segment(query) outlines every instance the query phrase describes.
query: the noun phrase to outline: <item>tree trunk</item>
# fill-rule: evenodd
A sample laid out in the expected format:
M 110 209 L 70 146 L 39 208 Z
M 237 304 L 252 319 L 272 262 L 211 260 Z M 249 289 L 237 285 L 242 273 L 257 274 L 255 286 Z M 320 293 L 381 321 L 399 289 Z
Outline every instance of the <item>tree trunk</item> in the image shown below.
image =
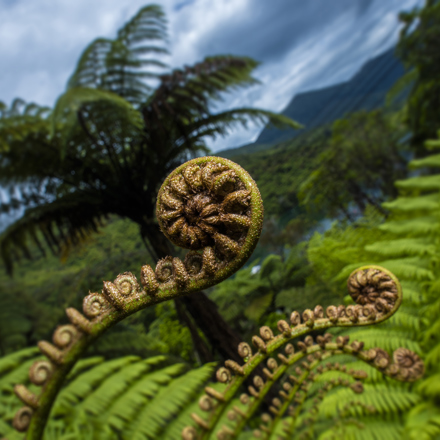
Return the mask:
M 180 297 L 174 300 L 176 307 L 177 314 L 181 323 L 187 326 L 190 332 L 194 347 L 199 357 L 199 361 L 203 364 L 214 361 L 213 355 L 199 334 L 196 327 L 188 315 L 186 309 L 185 311 L 184 303 Z

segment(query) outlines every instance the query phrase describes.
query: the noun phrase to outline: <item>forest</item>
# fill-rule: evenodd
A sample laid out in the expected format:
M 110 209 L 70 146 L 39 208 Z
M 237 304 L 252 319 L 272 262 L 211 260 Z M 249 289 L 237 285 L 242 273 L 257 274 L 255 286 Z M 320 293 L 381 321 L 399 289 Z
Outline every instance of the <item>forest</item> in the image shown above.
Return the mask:
M 428 0 L 424 6 L 399 16 L 403 26 L 395 53 L 405 67 L 405 75 L 390 89 L 383 107 L 346 114 L 344 118 L 308 131 L 263 150 L 224 158 L 209 152 L 205 139 L 226 136 L 230 128 L 251 123 L 283 129 L 301 129 L 301 124 L 282 114 L 259 108 L 241 107 L 215 113 L 212 107 L 223 95 L 257 84 L 253 73 L 259 64 L 254 59 L 229 55 L 213 55 L 191 66 L 169 71 L 160 56 L 168 52 L 166 16 L 160 6 L 146 5 L 120 28 L 115 38 L 97 38 L 86 47 L 53 109 L 16 99 L 10 106 L 0 102 L 0 186 L 8 190 L 9 197 L 0 199 L 0 213 L 14 219 L 0 234 L 0 437 L 5 440 L 140 439 L 255 439 L 440 440 L 440 277 L 438 273 L 440 254 L 440 2 Z M 145 80 L 158 79 L 155 88 Z

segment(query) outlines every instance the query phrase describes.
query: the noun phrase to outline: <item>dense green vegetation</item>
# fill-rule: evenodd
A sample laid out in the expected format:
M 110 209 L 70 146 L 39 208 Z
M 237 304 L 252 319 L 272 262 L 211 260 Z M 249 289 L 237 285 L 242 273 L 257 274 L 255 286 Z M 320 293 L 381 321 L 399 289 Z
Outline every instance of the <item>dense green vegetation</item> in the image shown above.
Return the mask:
M 388 113 L 379 110 L 371 112 L 361 112 L 350 115 L 328 127 L 323 127 L 267 150 L 250 155 L 233 156 L 233 160 L 240 164 L 254 176 L 259 185 L 268 215 L 282 217 L 297 216 L 308 209 L 308 220 L 333 217 L 341 214 L 350 220 L 355 216 L 363 213 L 367 205 L 372 205 L 379 209 L 383 201 L 396 195 L 393 183 L 396 179 L 402 178 L 406 172 L 405 166 L 408 149 L 401 141 L 407 131 L 401 120 L 402 116 L 398 113 Z

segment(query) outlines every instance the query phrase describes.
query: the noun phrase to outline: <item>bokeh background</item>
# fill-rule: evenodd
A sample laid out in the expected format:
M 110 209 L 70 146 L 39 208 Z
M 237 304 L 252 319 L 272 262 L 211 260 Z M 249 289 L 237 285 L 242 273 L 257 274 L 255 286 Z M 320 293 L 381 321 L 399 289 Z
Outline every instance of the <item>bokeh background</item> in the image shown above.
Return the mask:
M 302 412 L 292 438 L 391 439 L 440 439 L 440 379 L 439 296 L 440 227 L 438 131 L 440 127 L 440 4 L 437 0 L 214 0 L 162 1 L 153 6 L 141 1 L 0 0 L 0 298 L 0 435 L 11 440 L 25 438 L 11 427 L 14 415 L 20 404 L 12 389 L 17 382 L 29 383 L 28 366 L 41 355 L 35 347 L 39 340 L 49 340 L 56 326 L 67 323 L 65 307 L 81 308 L 85 294 L 102 291 L 102 283 L 127 270 L 138 275 L 140 267 L 171 254 L 183 258 L 186 252 L 169 243 L 160 233 L 155 215 L 155 198 L 162 181 L 177 166 L 191 158 L 209 154 L 229 158 L 244 167 L 257 182 L 265 204 L 265 219 L 260 242 L 247 264 L 232 277 L 207 291 L 147 308 L 117 324 L 90 347 L 65 387 L 50 419 L 44 439 L 98 438 L 117 439 L 177 439 L 216 363 L 231 359 L 242 362 L 235 351 L 240 341 L 250 342 L 262 325 L 276 329 L 278 320 L 311 307 L 353 303 L 346 290 L 346 278 L 356 267 L 376 263 L 393 272 L 402 282 L 404 301 L 399 311 L 386 323 L 359 329 L 333 329 L 331 334 L 364 341 L 365 349 L 383 348 L 388 363 L 394 350 L 402 347 L 419 355 L 426 364 L 425 378 L 413 384 L 394 381 L 366 364 L 365 392 L 354 400 L 348 389 L 334 390 L 323 400 L 311 423 Z M 261 421 L 255 416 L 239 435 L 240 440 L 250 439 Z M 304 405 L 310 410 L 324 382 L 317 381 Z M 361 367 L 354 356 L 343 355 L 339 363 L 346 369 Z M 160 379 L 146 377 L 153 369 Z

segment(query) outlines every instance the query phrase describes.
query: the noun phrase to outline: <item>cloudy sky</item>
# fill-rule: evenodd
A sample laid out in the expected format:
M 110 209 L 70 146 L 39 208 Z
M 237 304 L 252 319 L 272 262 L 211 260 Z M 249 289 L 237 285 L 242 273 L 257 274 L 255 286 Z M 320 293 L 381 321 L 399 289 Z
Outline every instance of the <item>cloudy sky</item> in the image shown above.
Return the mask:
M 296 93 L 323 87 L 349 79 L 364 62 L 394 45 L 398 37 L 397 12 L 422 5 L 423 0 L 157 0 L 168 16 L 171 54 L 167 62 L 172 68 L 201 61 L 206 55 L 227 54 L 251 56 L 262 63 L 254 74 L 263 84 L 245 90 L 241 93 L 226 97 L 221 109 L 237 106 L 254 106 L 281 112 Z M 17 97 L 52 107 L 56 98 L 61 93 L 83 49 L 98 36 L 114 38 L 118 28 L 135 14 L 140 7 L 150 3 L 142 0 L 0 0 L 0 100 L 6 103 Z M 208 143 L 214 151 L 249 143 L 257 137 L 260 128 L 252 127 L 248 130 L 236 129 L 226 138 Z

